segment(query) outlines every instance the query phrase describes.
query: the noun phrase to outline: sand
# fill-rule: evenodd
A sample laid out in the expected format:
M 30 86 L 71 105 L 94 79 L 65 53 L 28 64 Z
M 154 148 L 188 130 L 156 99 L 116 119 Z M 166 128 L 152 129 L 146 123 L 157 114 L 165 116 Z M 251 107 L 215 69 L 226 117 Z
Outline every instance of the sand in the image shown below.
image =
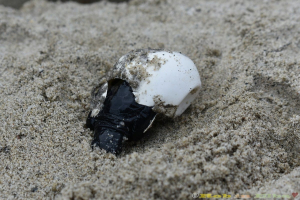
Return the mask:
M 106 2 L 82 5 L 73 2 L 63 3 L 35 0 L 27 2 L 20 10 L 0 6 L 0 199 L 192 199 L 192 194 L 232 195 L 249 194 L 253 198 L 258 194 L 288 195 L 293 200 L 292 193 L 300 192 L 300 38 L 300 5 L 298 0 L 279 1 L 275 0 L 256 1 L 218 0 L 209 1 L 189 0 L 134 0 L 117 4 Z M 167 49 L 181 52 L 191 58 L 198 68 L 203 85 L 199 96 L 181 117 L 171 119 L 160 117 L 140 142 L 125 142 L 122 154 L 116 157 L 98 149 L 92 151 L 90 144 L 94 133 L 84 127 L 86 117 L 90 109 L 91 91 L 122 55 L 132 50 L 146 47 Z

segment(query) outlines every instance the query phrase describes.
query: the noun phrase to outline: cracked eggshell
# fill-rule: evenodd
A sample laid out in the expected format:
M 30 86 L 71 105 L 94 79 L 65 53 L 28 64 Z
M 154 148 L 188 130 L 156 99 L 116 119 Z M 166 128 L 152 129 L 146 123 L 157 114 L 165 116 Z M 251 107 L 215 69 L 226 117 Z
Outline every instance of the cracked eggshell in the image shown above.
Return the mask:
M 161 50 L 147 49 L 142 49 L 140 50 L 132 51 L 121 57 L 112 70 L 108 75 L 106 79 L 108 81 L 116 78 L 126 80 L 130 85 L 136 98 L 137 103 L 148 106 L 152 106 L 155 112 L 164 114 L 170 117 L 176 117 L 183 113 L 186 109 L 196 97 L 200 91 L 201 83 L 200 77 L 196 67 L 192 60 L 180 53 Z M 106 96 L 106 93 L 108 86 L 107 82 L 103 83 L 98 86 L 94 95 L 93 99 L 95 103 L 93 109 L 100 110 Z

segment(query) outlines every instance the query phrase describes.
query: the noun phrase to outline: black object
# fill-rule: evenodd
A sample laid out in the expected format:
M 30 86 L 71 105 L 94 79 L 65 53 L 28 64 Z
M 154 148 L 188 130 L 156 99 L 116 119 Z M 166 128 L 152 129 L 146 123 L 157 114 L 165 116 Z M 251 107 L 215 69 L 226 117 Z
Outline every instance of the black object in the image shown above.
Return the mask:
M 89 114 L 86 123 L 87 127 L 94 130 L 94 139 L 92 143 L 107 151 L 115 154 L 119 154 L 122 149 L 122 144 L 123 136 L 125 136 L 130 140 L 138 140 L 143 136 L 145 131 L 149 126 L 154 119 L 156 114 L 153 110 L 152 112 L 152 107 L 145 106 L 137 103 L 131 87 L 126 81 L 119 79 L 115 79 L 109 82 L 109 87 L 105 101 L 102 109 L 95 117 L 91 117 L 91 111 Z

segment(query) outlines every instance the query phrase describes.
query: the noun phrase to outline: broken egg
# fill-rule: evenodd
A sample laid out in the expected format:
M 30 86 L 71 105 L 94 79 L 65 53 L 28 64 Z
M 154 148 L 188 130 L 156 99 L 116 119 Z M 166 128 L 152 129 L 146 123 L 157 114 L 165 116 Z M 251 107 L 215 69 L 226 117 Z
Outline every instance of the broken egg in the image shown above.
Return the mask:
M 116 154 L 121 152 L 122 141 L 124 136 L 131 140 L 139 139 L 148 129 L 154 121 L 156 114 L 160 113 L 170 117 L 175 117 L 181 115 L 198 95 L 201 85 L 200 77 L 196 67 L 192 60 L 180 53 L 161 50 L 149 49 L 143 49 L 130 52 L 120 58 L 113 68 L 95 89 L 92 93 L 92 101 L 91 105 L 92 109 L 87 119 L 87 127 L 91 128 L 94 132 L 94 139 L 93 143 L 109 152 Z

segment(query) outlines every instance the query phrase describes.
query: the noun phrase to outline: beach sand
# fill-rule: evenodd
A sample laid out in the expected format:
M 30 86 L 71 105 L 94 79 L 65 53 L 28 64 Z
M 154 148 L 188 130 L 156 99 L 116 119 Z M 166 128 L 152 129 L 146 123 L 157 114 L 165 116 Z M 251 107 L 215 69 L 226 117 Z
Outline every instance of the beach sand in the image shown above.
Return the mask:
M 300 5 L 298 0 L 280 1 L 276 0 L 254 1 L 220 0 L 205 1 L 193 0 L 133 0 L 129 2 L 117 3 L 102 2 L 82 5 L 73 2 L 63 3 L 34 0 L 28 2 L 19 10 L 0 6 L 0 187 L 0 199 L 188 199 L 192 199 L 192 194 L 233 195 L 250 195 L 265 194 L 288 195 L 293 199 L 292 193 L 300 192 L 300 39 Z M 149 47 L 166 49 L 181 52 L 193 60 L 201 75 L 202 87 L 200 95 L 180 117 L 173 119 L 160 117 L 142 140 L 137 142 L 125 142 L 122 154 L 117 157 L 98 149 L 92 150 L 90 144 L 94 134 L 83 126 L 90 108 L 91 91 L 122 55 L 132 50 Z

